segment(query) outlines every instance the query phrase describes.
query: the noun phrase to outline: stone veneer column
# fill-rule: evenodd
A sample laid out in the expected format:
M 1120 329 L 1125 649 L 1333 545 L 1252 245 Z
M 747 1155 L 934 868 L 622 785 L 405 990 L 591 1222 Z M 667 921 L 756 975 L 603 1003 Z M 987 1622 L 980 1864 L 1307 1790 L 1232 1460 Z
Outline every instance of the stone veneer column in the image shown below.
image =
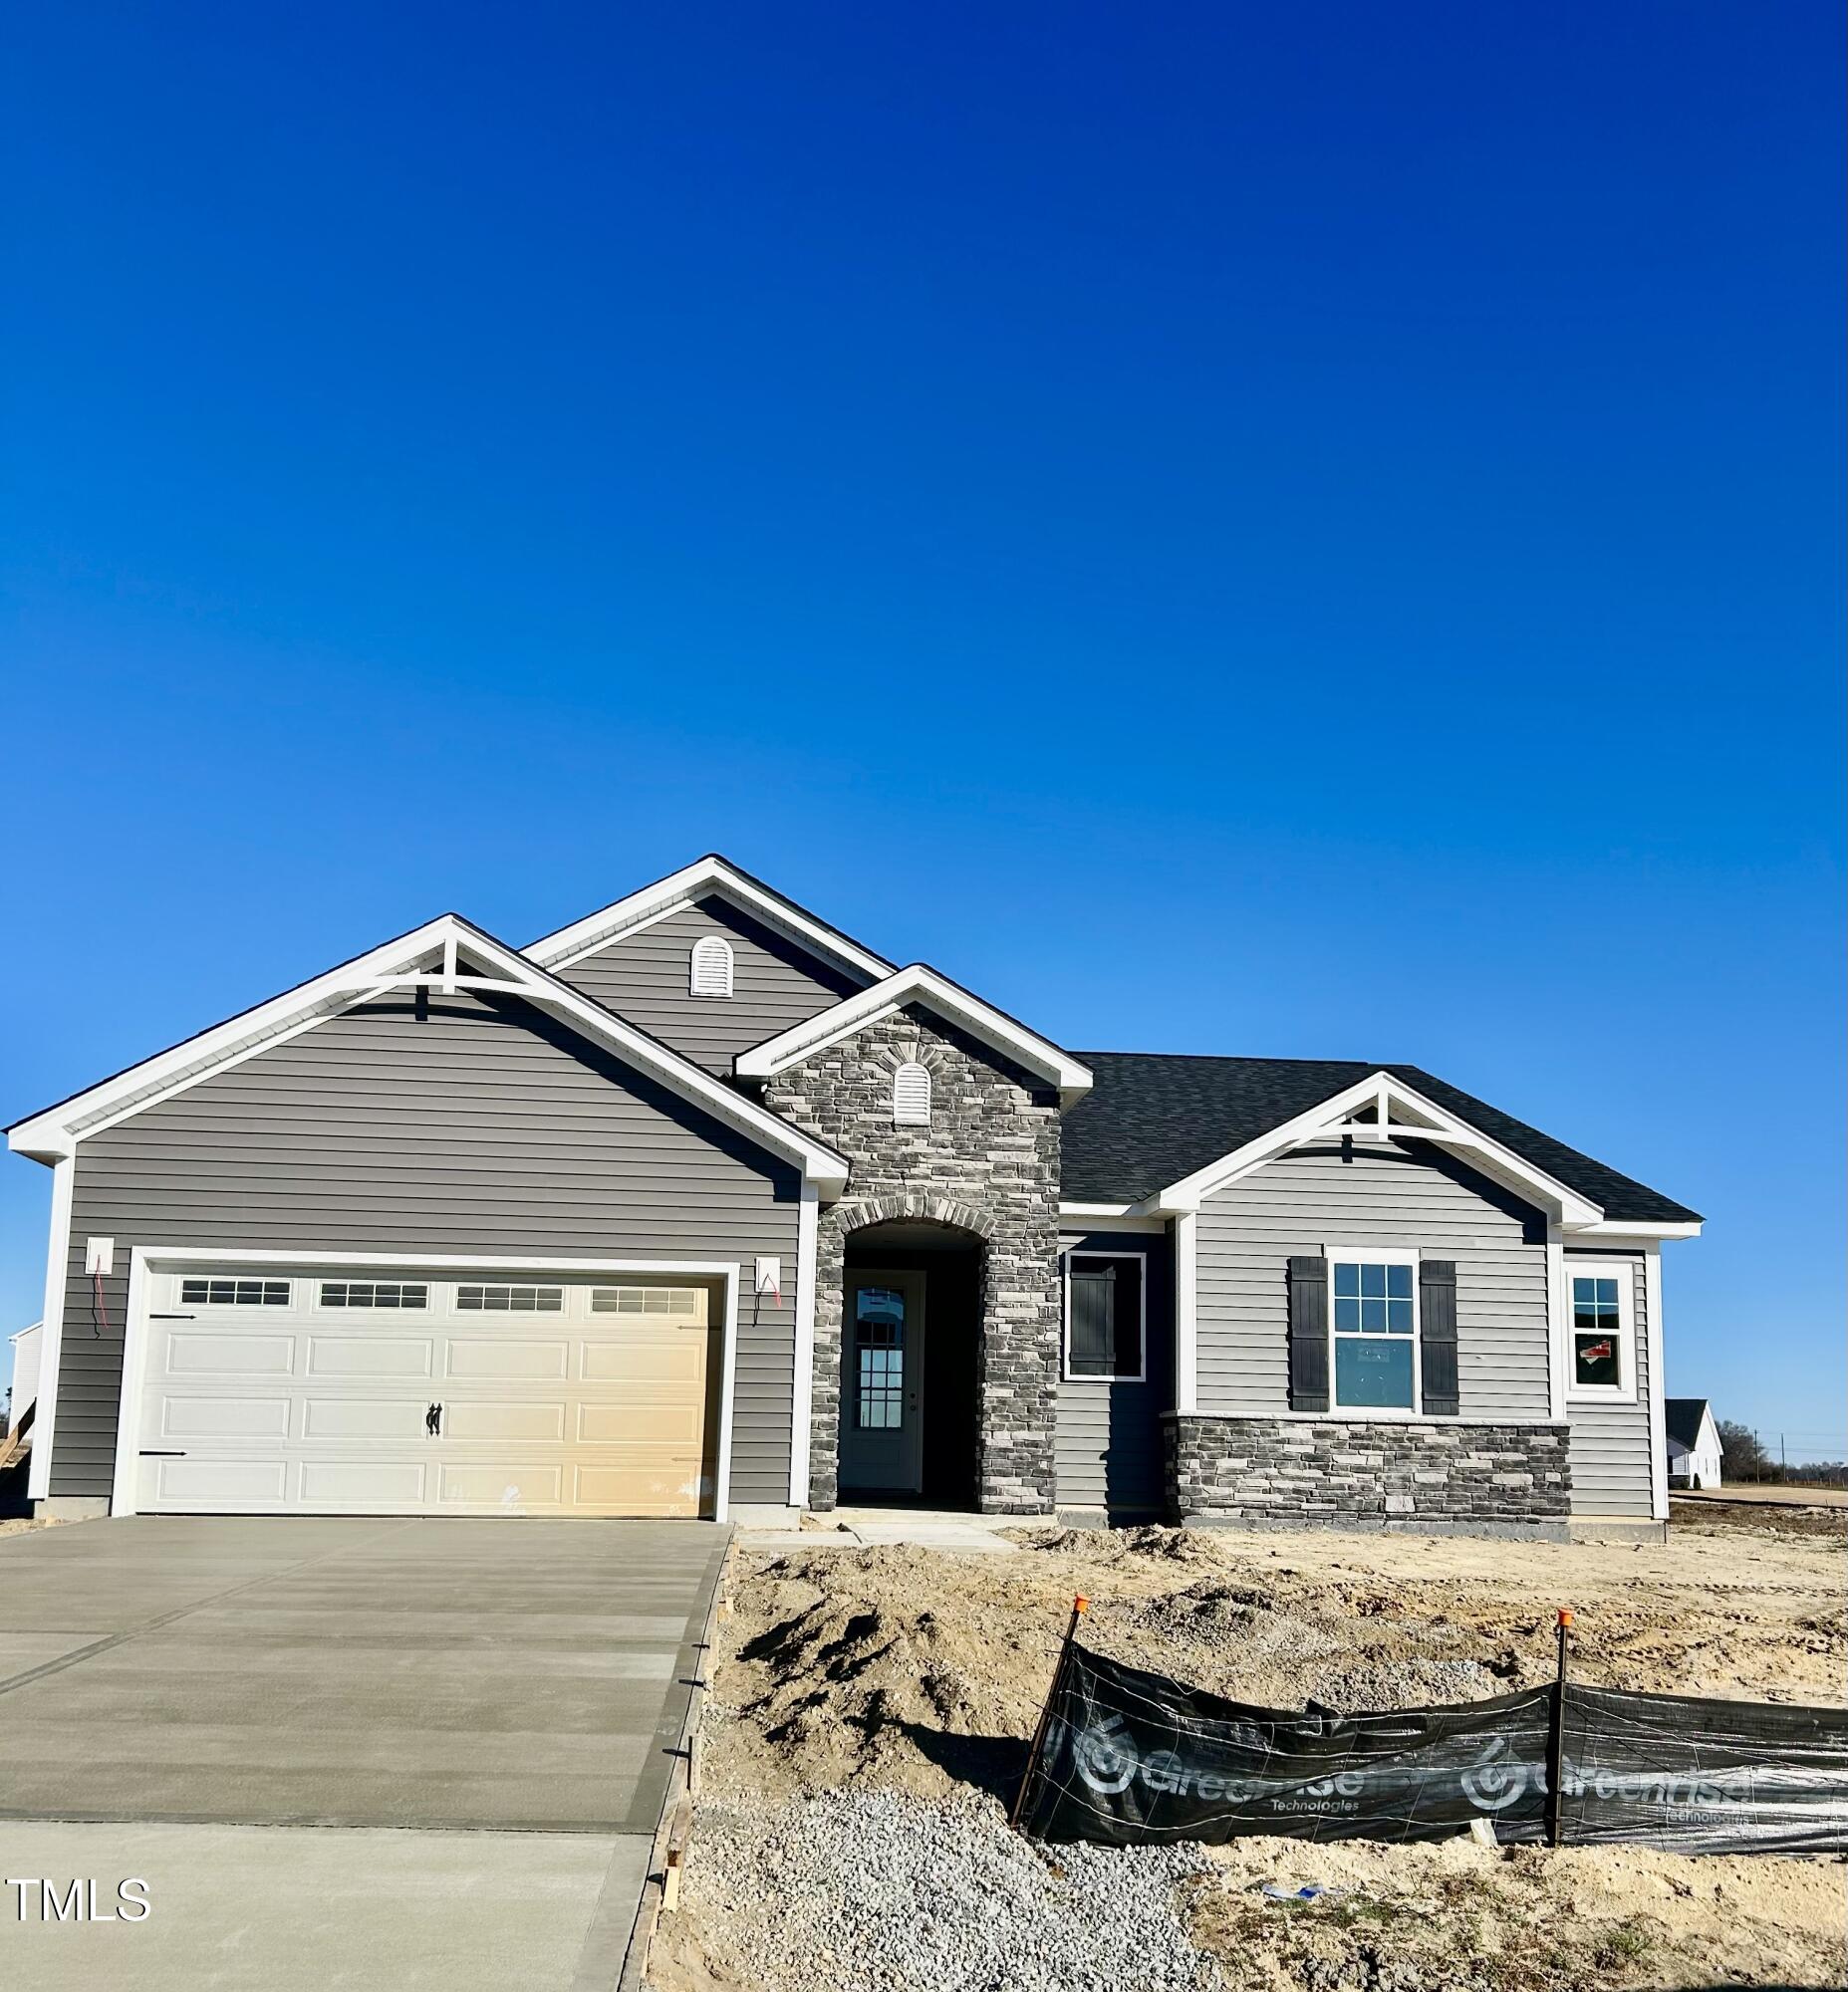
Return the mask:
M 809 1505 L 824 1510 L 837 1504 L 845 1243 L 855 1229 L 899 1218 L 945 1223 L 976 1235 L 982 1255 L 976 1461 L 971 1463 L 979 1508 L 988 1513 L 1050 1513 L 1055 1501 L 1053 1441 L 1062 1306 L 1057 1252 L 1061 1130 L 1056 1093 L 944 1020 L 915 1006 L 826 1048 L 765 1084 L 767 1107 L 841 1151 L 853 1166 L 848 1195 L 818 1214 Z M 931 1119 L 927 1126 L 895 1126 L 892 1118 L 892 1081 L 897 1065 L 914 1060 L 932 1073 Z

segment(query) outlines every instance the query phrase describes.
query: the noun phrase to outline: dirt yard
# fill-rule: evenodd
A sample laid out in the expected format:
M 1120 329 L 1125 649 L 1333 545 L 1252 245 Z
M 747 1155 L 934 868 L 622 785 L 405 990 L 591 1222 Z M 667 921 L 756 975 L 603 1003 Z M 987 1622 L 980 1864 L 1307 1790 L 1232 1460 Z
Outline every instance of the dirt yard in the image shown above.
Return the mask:
M 682 1908 L 660 1924 L 649 1980 L 660 1992 L 834 1992 L 1146 1986 L 1525 1992 L 1677 1985 L 1843 1983 L 1843 1863 L 1672 1857 L 1642 1850 L 1499 1850 L 1464 1840 L 1417 1848 L 1249 1838 L 1217 1850 L 1032 1849 L 1005 1832 L 1001 1796 L 1017 1776 L 1073 1593 L 1092 1599 L 1086 1638 L 1097 1647 L 1246 1701 L 1367 1708 L 1477 1698 L 1550 1677 L 1555 1605 L 1576 1611 L 1578 1677 L 1624 1688 L 1793 1701 L 1841 1702 L 1848 1651 L 1842 1541 L 1734 1528 L 1705 1518 L 1666 1545 L 1630 1547 L 1364 1537 L 1019 1530 L 1020 1555 L 983 1557 L 909 1548 L 734 1553 L 701 1744 L 701 1792 Z M 1282 1907 L 1260 1893 L 1264 1881 L 1327 1887 L 1317 1902 Z

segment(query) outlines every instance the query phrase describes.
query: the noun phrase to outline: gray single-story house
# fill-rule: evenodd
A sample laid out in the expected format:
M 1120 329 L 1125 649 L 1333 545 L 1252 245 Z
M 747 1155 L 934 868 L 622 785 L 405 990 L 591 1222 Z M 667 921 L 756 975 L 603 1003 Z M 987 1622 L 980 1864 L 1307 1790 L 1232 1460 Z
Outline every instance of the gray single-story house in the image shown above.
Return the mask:
M 928 966 L 891 963 L 723 859 L 711 856 L 520 950 L 447 913 L 13 1125 L 11 1147 L 55 1170 L 31 1498 L 45 1512 L 726 1515 L 881 1499 L 1012 1514 L 1166 1515 L 1191 1522 L 1541 1531 L 1659 1524 L 1667 1515 L 1661 1246 L 1700 1232 L 1697 1213 L 1414 1067 L 1388 1063 L 1070 1052 Z

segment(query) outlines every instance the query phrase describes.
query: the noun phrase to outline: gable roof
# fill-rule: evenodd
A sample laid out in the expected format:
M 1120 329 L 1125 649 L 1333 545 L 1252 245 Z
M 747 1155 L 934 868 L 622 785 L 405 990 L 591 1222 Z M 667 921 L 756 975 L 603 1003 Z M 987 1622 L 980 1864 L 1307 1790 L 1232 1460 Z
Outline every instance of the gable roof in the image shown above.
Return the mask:
M 895 966 L 715 852 L 592 913 L 530 943 L 524 951 L 528 958 L 551 970 L 608 945 L 652 920 L 712 894 L 726 898 L 766 924 L 794 938 L 829 961 L 848 968 L 870 981 L 892 974 Z
M 1095 1080 L 1089 1098 L 1065 1115 L 1062 1194 L 1067 1201 L 1132 1203 L 1155 1195 L 1381 1072 L 1391 1075 L 1602 1209 L 1604 1223 L 1689 1224 L 1701 1222 L 1698 1213 L 1413 1066 L 1352 1061 L 1318 1061 L 1100 1052 L 1081 1055 Z
M 1062 1106 L 1069 1107 L 1088 1093 L 1092 1076 L 1080 1060 L 925 964 L 916 962 L 738 1055 L 733 1065 L 738 1078 L 765 1080 L 861 1029 L 916 1002 L 936 1012 L 1059 1091 Z
M 708 1073 L 656 1037 L 599 1004 L 458 914 L 446 913 L 9 1126 L 8 1145 L 39 1160 L 54 1161 L 70 1154 L 78 1140 L 102 1127 L 388 989 L 411 984 L 512 997 L 546 1007 L 586 1038 L 604 1046 L 688 1101 L 799 1167 L 827 1195 L 844 1188 L 849 1169 L 844 1157 Z
M 1692 1451 L 1698 1444 L 1703 1421 L 1710 1409 L 1710 1399 L 1690 1397 L 1667 1397 L 1664 1404 L 1666 1433 L 1670 1441 Z

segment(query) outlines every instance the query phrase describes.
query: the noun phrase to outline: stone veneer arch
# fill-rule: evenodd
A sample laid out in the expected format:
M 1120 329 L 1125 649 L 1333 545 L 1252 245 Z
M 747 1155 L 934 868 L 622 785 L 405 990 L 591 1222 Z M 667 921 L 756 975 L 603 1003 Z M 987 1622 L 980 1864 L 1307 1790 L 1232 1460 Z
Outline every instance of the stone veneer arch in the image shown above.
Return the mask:
M 973 1489 L 980 1509 L 992 1513 L 1049 1513 L 1055 1505 L 1054 1434 L 1061 1318 L 1058 1224 L 1060 1110 L 1056 1092 L 952 1023 L 915 1005 L 868 1025 L 771 1078 L 763 1088 L 764 1104 L 792 1123 L 823 1138 L 851 1161 L 848 1194 L 818 1213 L 808 1505 L 822 1511 L 837 1505 L 846 1239 L 871 1224 L 907 1219 L 951 1225 L 983 1241 Z M 932 1112 L 926 1125 L 896 1124 L 892 1113 L 892 1071 L 906 1061 L 925 1064 L 932 1073 Z

